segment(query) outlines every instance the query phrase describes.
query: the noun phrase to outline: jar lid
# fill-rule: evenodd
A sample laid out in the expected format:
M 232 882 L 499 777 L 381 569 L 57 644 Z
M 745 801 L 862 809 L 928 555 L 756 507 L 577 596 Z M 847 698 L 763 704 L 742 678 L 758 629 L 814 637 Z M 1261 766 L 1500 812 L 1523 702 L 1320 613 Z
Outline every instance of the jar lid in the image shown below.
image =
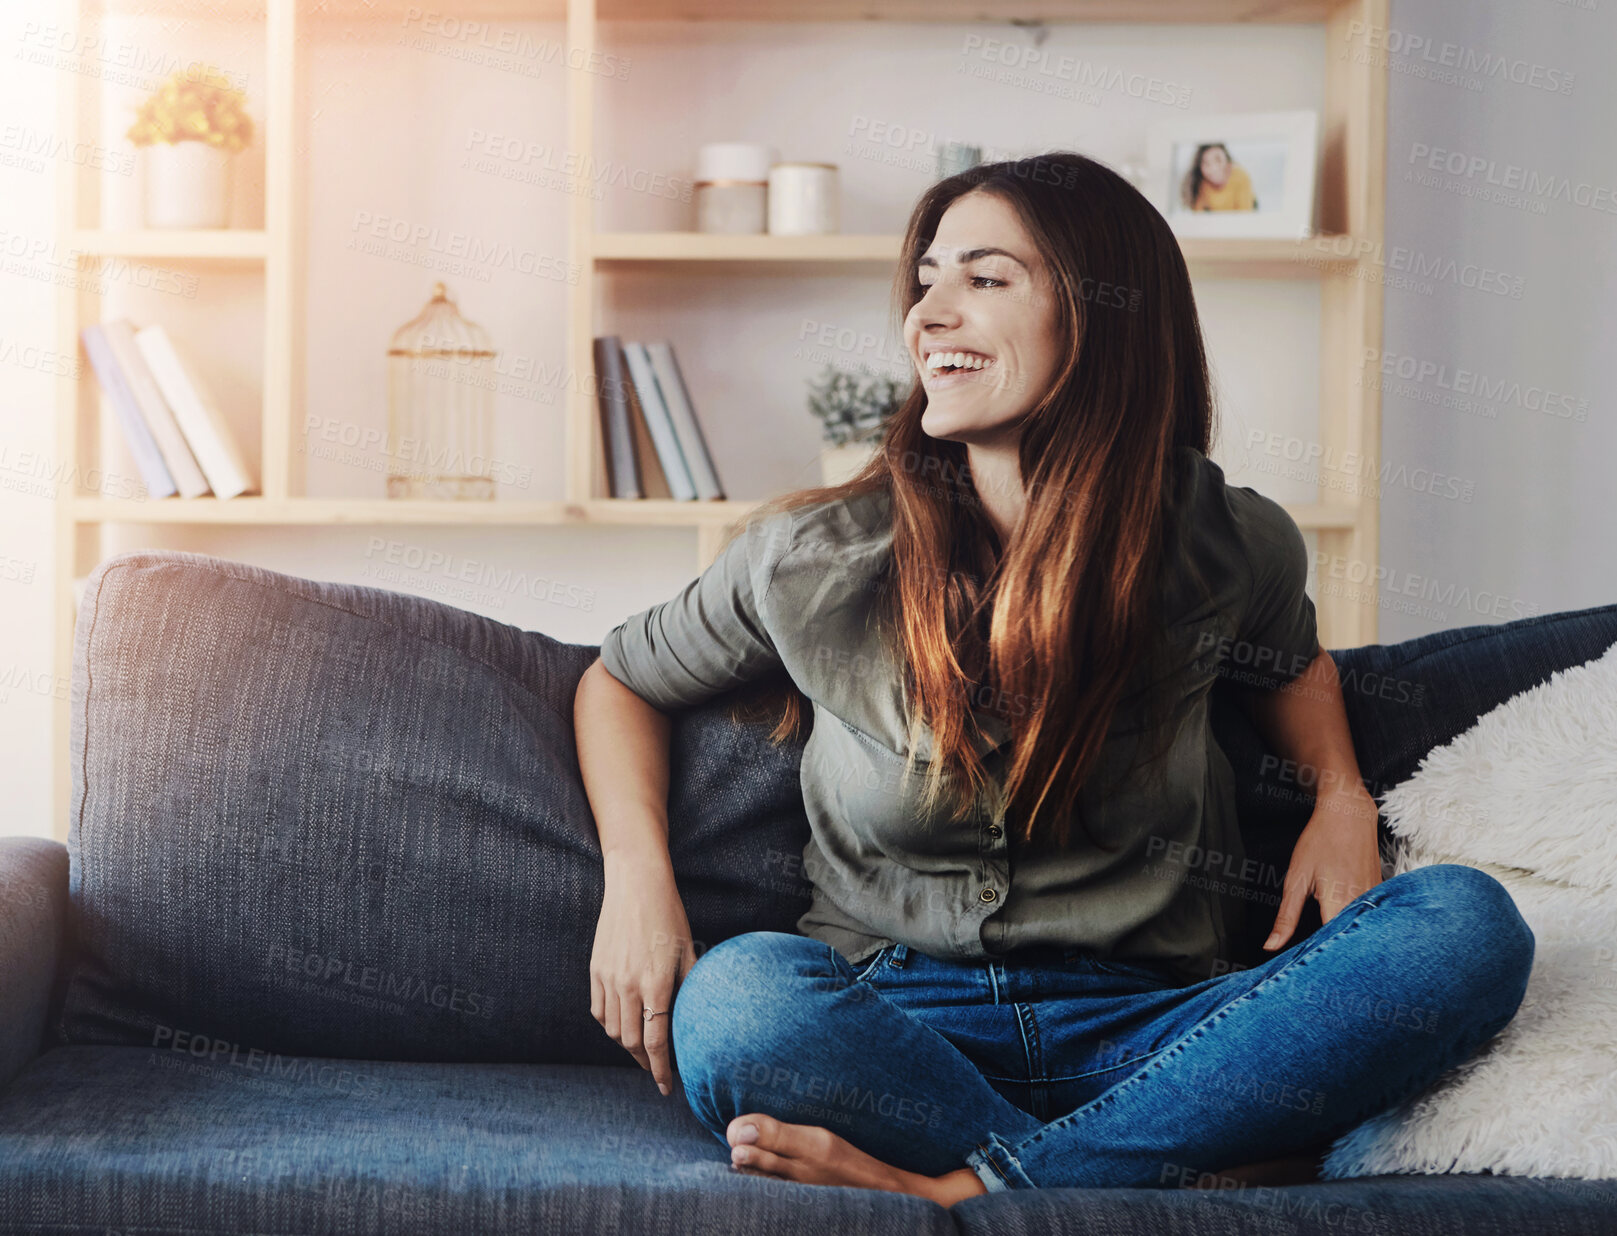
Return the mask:
M 454 303 L 448 298 L 445 284 L 440 281 L 434 283 L 432 296 L 419 314 L 395 332 L 388 348 L 388 355 L 480 357 L 495 355 L 491 338 L 483 328 L 461 316 Z
M 723 180 L 766 181 L 770 165 L 776 161 L 778 153 L 775 147 L 758 143 L 707 143 L 698 148 L 694 180 L 709 182 Z

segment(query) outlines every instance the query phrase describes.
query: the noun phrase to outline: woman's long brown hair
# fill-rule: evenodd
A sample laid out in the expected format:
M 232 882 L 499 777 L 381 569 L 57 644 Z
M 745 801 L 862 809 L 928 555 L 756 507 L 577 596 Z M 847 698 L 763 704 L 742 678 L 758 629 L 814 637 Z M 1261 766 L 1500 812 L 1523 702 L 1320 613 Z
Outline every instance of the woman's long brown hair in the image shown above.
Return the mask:
M 1056 152 L 971 168 L 932 185 L 918 201 L 906 230 L 893 295 L 900 324 L 923 293 L 916 270 L 948 205 L 967 192 L 994 193 L 1014 208 L 1042 257 L 1066 355 L 1051 388 L 1022 420 L 1018 460 L 1028 503 L 1022 522 L 1005 547 L 980 508 L 964 444 L 928 436 L 920 425 L 928 397 L 918 380 L 887 426 L 882 447 L 859 473 L 843 484 L 796 490 L 755 507 L 748 520 L 886 489 L 891 497 L 892 553 L 881 602 L 905 676 L 911 770 L 922 725 L 931 727 L 934 742 L 924 804 L 934 809 L 948 777 L 955 820 L 968 815 L 990 778 L 974 744 L 976 706 L 1000 714 L 1011 730 L 999 805 L 1024 839 L 1066 844 L 1069 825 L 1135 669 L 1145 669 L 1146 722 L 1137 733 L 1158 735 L 1160 744 L 1124 771 L 1153 764 L 1173 739 L 1166 725 L 1178 697 L 1159 615 L 1164 559 L 1181 551 L 1179 446 L 1207 454 L 1212 424 L 1211 384 L 1191 284 L 1178 242 L 1161 214 L 1126 180 L 1099 162 L 1074 152 Z M 797 736 L 808 702 L 791 682 L 776 681 L 735 701 L 730 714 L 740 721 L 778 716 L 773 742 Z

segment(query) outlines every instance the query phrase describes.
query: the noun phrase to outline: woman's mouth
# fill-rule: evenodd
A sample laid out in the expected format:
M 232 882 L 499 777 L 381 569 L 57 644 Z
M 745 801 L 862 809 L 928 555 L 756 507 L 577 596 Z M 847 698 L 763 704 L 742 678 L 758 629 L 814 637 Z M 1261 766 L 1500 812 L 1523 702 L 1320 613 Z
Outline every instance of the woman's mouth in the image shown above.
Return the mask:
M 935 351 L 924 356 L 926 385 L 932 389 L 947 388 L 975 380 L 983 371 L 991 369 L 998 363 L 995 359 L 979 353 L 960 351 Z

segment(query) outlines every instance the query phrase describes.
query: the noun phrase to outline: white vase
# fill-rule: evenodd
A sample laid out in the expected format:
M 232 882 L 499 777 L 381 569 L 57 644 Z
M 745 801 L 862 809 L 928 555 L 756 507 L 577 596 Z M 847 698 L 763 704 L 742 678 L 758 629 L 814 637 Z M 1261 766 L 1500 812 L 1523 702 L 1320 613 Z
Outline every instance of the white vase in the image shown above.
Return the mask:
M 822 484 L 829 486 L 842 484 L 862 469 L 878 449 L 879 444 L 875 440 L 822 447 L 820 454 L 822 478 Z
M 223 228 L 228 227 L 232 153 L 200 141 L 187 140 L 174 143 L 157 143 L 144 147 L 144 225 L 151 228 Z

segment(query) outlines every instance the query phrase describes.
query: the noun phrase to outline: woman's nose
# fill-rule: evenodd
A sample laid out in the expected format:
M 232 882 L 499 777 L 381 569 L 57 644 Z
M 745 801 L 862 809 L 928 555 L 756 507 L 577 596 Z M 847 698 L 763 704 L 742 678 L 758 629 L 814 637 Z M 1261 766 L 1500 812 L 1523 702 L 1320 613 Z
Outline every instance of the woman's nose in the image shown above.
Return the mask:
M 951 320 L 958 316 L 957 291 L 952 287 L 944 286 L 945 280 L 941 279 L 927 286 L 920 301 L 916 305 L 914 311 L 919 317 L 923 325 L 932 320 Z

